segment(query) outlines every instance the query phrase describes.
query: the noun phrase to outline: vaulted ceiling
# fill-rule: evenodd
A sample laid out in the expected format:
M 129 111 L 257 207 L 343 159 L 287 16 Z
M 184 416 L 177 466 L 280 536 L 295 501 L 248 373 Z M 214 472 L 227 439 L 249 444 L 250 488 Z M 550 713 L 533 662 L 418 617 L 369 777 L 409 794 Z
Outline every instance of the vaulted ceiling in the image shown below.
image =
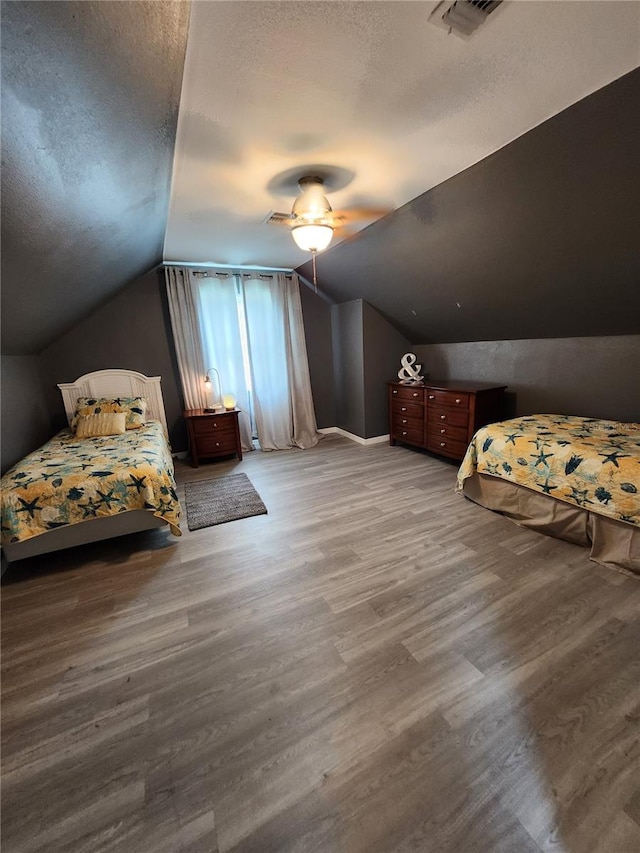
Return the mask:
M 623 2 L 505 2 L 468 41 L 449 34 L 428 22 L 436 2 L 221 2 L 18 0 L 2 4 L 2 353 L 36 353 L 125 284 L 163 259 L 180 261 L 296 267 L 306 260 L 286 230 L 261 224 L 269 210 L 290 210 L 296 170 L 321 165 L 341 168 L 342 188 L 329 196 L 334 207 L 365 205 L 396 210 L 319 258 L 320 286 L 334 299 L 367 298 L 415 342 L 509 337 L 512 316 L 527 316 L 514 335 L 622 333 L 629 330 L 629 226 L 612 249 L 609 277 L 618 282 L 624 311 L 582 318 L 579 332 L 570 320 L 585 276 L 568 263 L 578 253 L 580 222 L 568 234 L 568 254 L 558 239 L 537 254 L 547 259 L 537 274 L 522 275 L 522 259 L 493 270 L 487 243 L 474 242 L 479 277 L 456 266 L 456 255 L 473 256 L 466 235 L 484 228 L 493 241 L 532 243 L 527 217 L 513 219 L 497 187 L 508 173 L 528 193 L 550 176 L 535 155 L 573 137 L 577 151 L 595 144 L 595 159 L 579 161 L 598 169 L 597 151 L 612 144 L 617 157 L 616 188 L 626 167 L 632 124 L 616 131 L 590 127 L 592 114 L 606 122 L 621 114 L 620 98 L 596 103 L 599 91 L 637 66 L 640 53 L 640 4 Z M 555 325 L 530 310 L 543 278 L 546 296 L 561 294 L 562 309 Z M 619 208 L 608 198 L 602 212 L 609 217 L 634 205 L 631 175 L 618 194 Z M 563 189 L 565 204 L 578 203 L 585 176 L 580 170 Z M 554 199 L 540 196 L 533 207 L 541 217 Z M 602 268 L 597 265 L 586 289 L 602 283 Z M 574 104 L 576 126 L 567 128 L 566 108 Z M 564 183 L 557 164 L 552 167 L 552 186 Z M 555 212 L 574 222 L 576 210 L 568 207 Z M 590 189 L 599 194 L 607 182 L 600 176 Z M 489 320 L 504 309 L 502 324 Z M 596 104 L 588 115 L 580 104 Z

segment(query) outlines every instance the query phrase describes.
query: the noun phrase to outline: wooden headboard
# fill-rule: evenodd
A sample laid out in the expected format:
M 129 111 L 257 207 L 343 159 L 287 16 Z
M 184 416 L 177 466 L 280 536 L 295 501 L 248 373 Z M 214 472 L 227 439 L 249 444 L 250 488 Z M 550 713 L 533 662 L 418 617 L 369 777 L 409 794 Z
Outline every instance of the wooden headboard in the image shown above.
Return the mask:
M 144 397 L 147 402 L 147 419 L 159 420 L 167 434 L 167 424 L 161 388 L 161 376 L 148 377 L 138 372 L 122 369 L 111 369 L 92 372 L 79 377 L 75 382 L 57 384 L 62 394 L 69 426 L 75 411 L 77 399 L 81 397 Z

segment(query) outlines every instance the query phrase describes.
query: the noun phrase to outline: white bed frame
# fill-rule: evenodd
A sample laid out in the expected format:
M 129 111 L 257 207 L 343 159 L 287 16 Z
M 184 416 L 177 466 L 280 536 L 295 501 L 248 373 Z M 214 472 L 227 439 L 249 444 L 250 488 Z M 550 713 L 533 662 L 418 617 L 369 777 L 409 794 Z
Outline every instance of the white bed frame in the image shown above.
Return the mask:
M 167 526 L 166 522 L 146 510 L 131 510 L 114 516 L 92 519 L 50 531 L 21 542 L 8 544 L 3 547 L 4 555 L 9 562 L 122 535 Z M 121 369 L 113 369 L 92 372 L 79 377 L 75 382 L 59 384 L 69 425 L 75 412 L 78 397 L 144 397 L 147 402 L 146 418 L 160 421 L 167 436 L 167 424 L 161 388 L 161 376 L 148 377 L 138 372 Z
M 80 377 L 74 382 L 57 384 L 62 395 L 68 422 L 70 426 L 75 411 L 77 399 L 81 397 L 144 397 L 147 402 L 147 419 L 160 421 L 167 436 L 167 424 L 161 388 L 161 376 L 148 377 L 138 372 L 121 369 L 93 371 Z

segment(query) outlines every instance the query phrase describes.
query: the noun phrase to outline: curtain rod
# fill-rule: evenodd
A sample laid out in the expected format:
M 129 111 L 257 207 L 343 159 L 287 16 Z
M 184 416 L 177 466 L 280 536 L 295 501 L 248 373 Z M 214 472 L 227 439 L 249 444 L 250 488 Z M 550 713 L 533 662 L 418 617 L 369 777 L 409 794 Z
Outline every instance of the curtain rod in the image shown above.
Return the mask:
M 235 273 L 242 273 L 246 270 L 252 271 L 273 272 L 282 272 L 291 274 L 294 270 L 290 267 L 286 268 L 249 265 L 234 265 L 222 263 L 204 262 L 198 263 L 194 262 L 172 261 L 163 261 L 161 266 L 166 267 L 181 267 L 201 269 L 224 270 L 228 270 Z
M 256 277 L 260 279 L 273 279 L 275 275 L 267 274 L 260 274 L 256 276 L 250 273 L 234 273 L 199 271 L 195 270 L 192 274 L 196 277 L 212 277 L 227 278 L 233 275 L 240 275 L 244 278 L 249 278 Z M 285 274 L 285 278 L 291 280 L 293 276 L 290 274 Z

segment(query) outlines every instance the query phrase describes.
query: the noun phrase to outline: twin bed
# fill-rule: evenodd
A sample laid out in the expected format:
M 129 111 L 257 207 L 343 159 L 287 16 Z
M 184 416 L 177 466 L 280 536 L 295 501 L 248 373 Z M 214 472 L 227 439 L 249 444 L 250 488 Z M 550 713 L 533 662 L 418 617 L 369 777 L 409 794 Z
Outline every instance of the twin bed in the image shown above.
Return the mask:
M 560 415 L 531 415 L 489 425 L 478 431 L 471 442 L 458 473 L 458 489 L 475 502 L 489 509 L 501 512 L 522 525 L 590 548 L 591 559 L 603 565 L 640 573 L 640 425 Z
M 7 560 L 11 561 L 133 532 L 168 526 L 174 535 L 179 536 L 180 507 L 176 493 L 172 455 L 167 439 L 167 425 L 159 377 L 151 377 L 129 370 L 103 370 L 84 375 L 74 382 L 60 385 L 69 426 L 9 470 L 2 479 L 2 547 Z M 134 421 L 126 414 L 127 427 L 123 433 L 79 438 L 74 429 L 80 412 L 128 412 L 127 401 L 139 401 L 140 405 L 132 408 Z

